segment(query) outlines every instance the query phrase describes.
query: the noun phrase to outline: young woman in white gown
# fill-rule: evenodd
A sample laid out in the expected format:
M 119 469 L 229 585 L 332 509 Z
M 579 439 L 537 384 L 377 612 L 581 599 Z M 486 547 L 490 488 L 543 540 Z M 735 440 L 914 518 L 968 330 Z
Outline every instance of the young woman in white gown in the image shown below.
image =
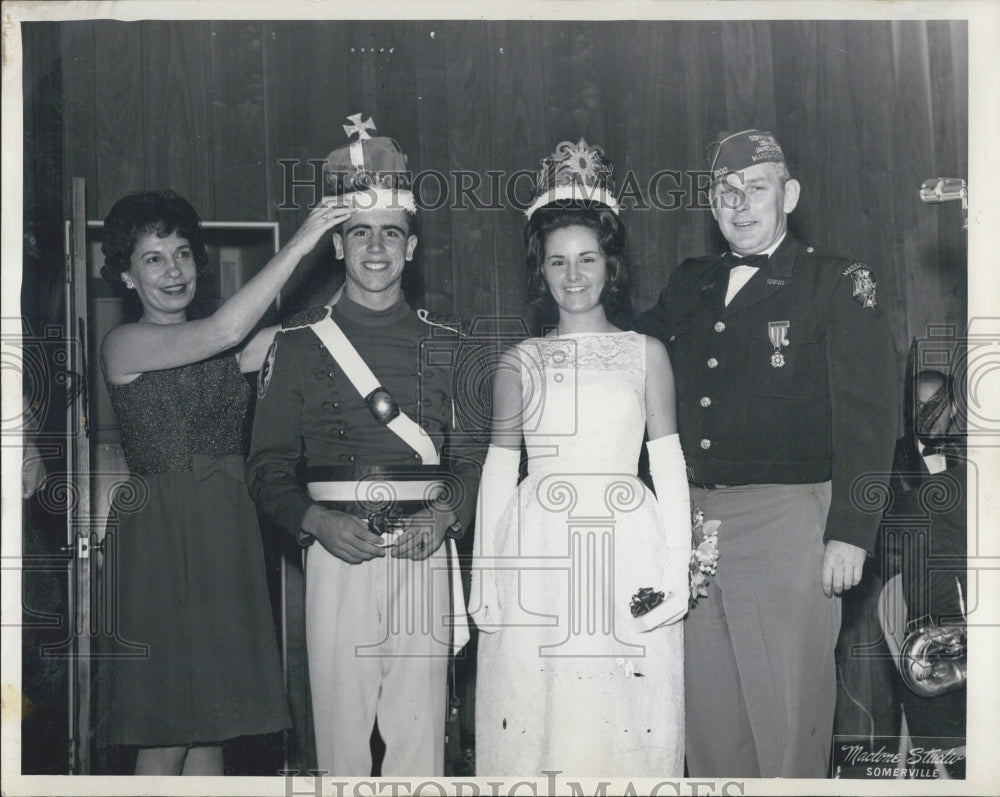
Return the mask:
M 691 542 L 690 506 L 683 458 L 676 433 L 673 378 L 666 350 L 659 341 L 620 328 L 611 321 L 628 308 L 628 271 L 623 255 L 626 232 L 613 203 L 561 199 L 532 210 L 525 233 L 530 293 L 558 311 L 558 326 L 546 336 L 523 341 L 505 352 L 495 378 L 493 435 L 480 486 L 471 605 L 480 629 L 476 699 L 476 774 L 540 776 L 544 770 L 584 776 L 681 776 L 684 750 L 683 623 L 688 604 L 688 566 Z M 644 430 L 649 434 L 648 450 L 658 501 L 636 476 Z M 528 476 L 517 486 L 521 443 L 528 451 Z

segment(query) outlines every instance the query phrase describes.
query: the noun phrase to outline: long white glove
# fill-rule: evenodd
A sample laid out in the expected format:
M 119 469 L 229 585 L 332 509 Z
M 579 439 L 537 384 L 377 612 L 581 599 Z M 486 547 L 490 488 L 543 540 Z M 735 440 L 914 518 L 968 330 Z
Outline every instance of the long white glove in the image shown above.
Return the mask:
M 690 499 L 685 462 L 677 433 L 647 442 L 650 471 L 665 532 L 667 560 L 664 564 L 665 585 L 669 591 L 665 601 L 646 615 L 638 618 L 652 628 L 679 620 L 687 613 L 689 596 L 689 566 L 692 540 Z
M 516 488 L 521 452 L 496 445 L 490 445 L 483 467 L 479 486 L 476 515 L 473 562 L 472 563 L 470 604 L 475 608 L 469 613 L 481 631 L 494 632 L 499 629 L 501 606 L 496 582 L 495 563 L 492 558 L 496 556 L 496 534 L 503 511 Z

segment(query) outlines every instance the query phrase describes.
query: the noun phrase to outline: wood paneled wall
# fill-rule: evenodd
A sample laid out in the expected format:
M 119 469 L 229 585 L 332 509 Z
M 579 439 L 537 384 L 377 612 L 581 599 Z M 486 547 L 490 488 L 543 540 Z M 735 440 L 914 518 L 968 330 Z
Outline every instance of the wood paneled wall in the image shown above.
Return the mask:
M 873 268 L 892 321 L 900 372 L 909 340 L 932 323 L 964 324 L 967 300 L 966 245 L 957 203 L 928 207 L 919 202 L 918 185 L 929 176 L 967 176 L 967 25 L 950 21 L 504 22 L 136 22 L 91 21 L 60 24 L 64 101 L 65 176 L 85 176 L 92 216 L 103 216 L 123 191 L 170 186 L 187 196 L 206 219 L 279 220 L 285 241 L 304 217 L 311 192 L 298 188 L 299 210 L 280 210 L 285 185 L 280 159 L 300 159 L 305 167 L 346 141 L 341 125 L 349 113 L 363 112 L 408 152 L 412 169 L 451 173 L 466 171 L 484 179 L 476 195 L 488 203 L 491 192 L 486 172 L 531 169 L 561 140 L 583 138 L 604 146 L 616 167 L 620 186 L 630 171 L 643 191 L 657 171 L 704 169 L 703 150 L 721 129 L 770 128 L 779 138 L 804 191 L 792 228 L 802 238 L 866 260 Z M 426 305 L 467 315 L 525 313 L 520 214 L 514 209 L 445 208 L 423 214 L 420 254 Z M 625 214 L 637 287 L 636 309 L 648 307 L 681 259 L 722 245 L 708 211 L 682 207 L 670 210 L 634 209 Z M 332 251 L 318 251 L 302 275 L 330 275 Z M 662 181 L 661 196 L 674 184 Z

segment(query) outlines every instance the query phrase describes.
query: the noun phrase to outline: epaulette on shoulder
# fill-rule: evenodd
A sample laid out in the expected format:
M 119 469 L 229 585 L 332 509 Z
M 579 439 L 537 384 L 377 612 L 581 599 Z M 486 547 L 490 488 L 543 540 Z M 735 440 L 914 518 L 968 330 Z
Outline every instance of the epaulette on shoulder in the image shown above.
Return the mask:
M 471 326 L 468 321 L 457 315 L 434 312 L 423 309 L 417 309 L 417 316 L 422 322 L 431 326 L 449 331 L 463 338 L 471 336 Z
M 328 315 L 330 308 L 325 306 L 315 306 L 304 310 L 294 314 L 285 320 L 282 324 L 282 329 L 286 330 L 310 325 L 322 320 Z

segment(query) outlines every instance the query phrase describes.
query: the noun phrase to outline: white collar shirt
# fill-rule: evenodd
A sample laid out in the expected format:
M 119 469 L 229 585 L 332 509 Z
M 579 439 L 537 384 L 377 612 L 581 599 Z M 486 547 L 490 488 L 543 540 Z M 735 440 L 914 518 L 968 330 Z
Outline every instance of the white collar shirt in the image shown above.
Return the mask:
M 756 273 L 760 267 L 742 265 L 734 266 L 730 271 L 729 279 L 725 301 L 727 307 L 731 301 L 742 288 Z M 769 257 L 779 246 L 787 233 L 783 233 L 777 241 L 759 254 Z

